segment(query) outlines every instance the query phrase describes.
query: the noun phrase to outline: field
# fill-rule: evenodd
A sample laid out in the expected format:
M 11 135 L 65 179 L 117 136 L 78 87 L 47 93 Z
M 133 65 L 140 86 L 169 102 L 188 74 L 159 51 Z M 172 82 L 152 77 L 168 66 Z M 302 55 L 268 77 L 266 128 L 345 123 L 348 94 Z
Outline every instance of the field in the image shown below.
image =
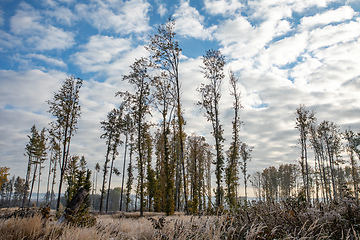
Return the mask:
M 49 218 L 42 218 L 41 214 L 37 213 L 29 217 L 9 217 L 10 210 L 3 212 L 0 222 L 0 239 L 65 239 L 80 240 L 87 239 L 350 239 L 360 240 L 360 217 L 359 212 L 360 208 L 354 201 L 343 201 L 339 203 L 319 204 L 311 207 L 300 204 L 294 201 L 284 201 L 280 203 L 255 203 L 251 205 L 241 206 L 232 212 L 227 212 L 217 215 L 187 216 L 181 213 L 166 217 L 160 213 L 146 213 L 144 217 L 140 218 L 138 213 L 118 213 L 96 216 L 96 225 L 89 227 L 80 227 L 63 224 L 57 224 L 52 213 Z

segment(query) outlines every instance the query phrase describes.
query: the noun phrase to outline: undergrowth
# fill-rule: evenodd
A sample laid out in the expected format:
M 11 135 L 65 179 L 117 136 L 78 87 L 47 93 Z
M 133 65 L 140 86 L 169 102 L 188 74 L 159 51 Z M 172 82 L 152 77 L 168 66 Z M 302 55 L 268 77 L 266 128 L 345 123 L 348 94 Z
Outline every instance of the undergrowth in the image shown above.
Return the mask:
M 245 203 L 232 210 L 217 215 L 199 216 L 156 216 L 141 218 L 130 218 L 107 215 L 98 216 L 97 221 L 93 226 L 84 227 L 67 224 L 58 224 L 54 221 L 44 221 L 44 213 L 32 213 L 26 216 L 16 215 L 0 219 L 0 239 L 24 239 L 28 240 L 37 239 L 159 239 L 244 239 L 248 240 L 255 239 L 335 239 L 360 240 L 360 208 L 352 199 L 328 204 L 318 203 L 311 206 L 301 203 L 294 199 L 288 199 L 281 202 L 269 202 Z

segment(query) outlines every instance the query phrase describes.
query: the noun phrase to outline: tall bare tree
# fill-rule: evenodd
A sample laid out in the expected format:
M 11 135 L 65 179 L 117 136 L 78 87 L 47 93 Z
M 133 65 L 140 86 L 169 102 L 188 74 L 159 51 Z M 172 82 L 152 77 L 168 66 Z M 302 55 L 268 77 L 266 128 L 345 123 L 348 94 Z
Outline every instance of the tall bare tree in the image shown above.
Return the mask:
M 229 81 L 230 89 L 230 93 L 234 98 L 233 106 L 234 112 L 234 118 L 232 122 L 232 141 L 229 149 L 227 152 L 227 165 L 225 171 L 225 181 L 227 188 L 227 196 L 228 202 L 230 207 L 232 207 L 236 204 L 237 190 L 239 177 L 238 175 L 239 171 L 238 166 L 239 168 L 240 146 L 241 142 L 239 134 L 242 122 L 240 119 L 240 114 L 239 112 L 242 107 L 240 100 L 241 94 L 237 86 L 239 79 L 235 77 L 234 73 L 231 70 L 229 73 L 230 77 Z
M 221 205 L 223 192 L 222 187 L 222 174 L 224 167 L 223 144 L 224 141 L 222 125 L 220 124 L 219 111 L 219 104 L 221 96 L 221 88 L 222 82 L 225 76 L 223 70 L 225 63 L 225 59 L 221 52 L 217 50 L 208 50 L 203 57 L 203 65 L 205 65 L 201 67 L 205 79 L 209 80 L 209 84 L 203 84 L 197 89 L 201 96 L 201 100 L 197 104 L 202 107 L 205 111 L 205 115 L 207 118 L 207 120 L 211 122 L 213 131 L 212 133 L 214 137 L 215 141 L 216 156 L 215 165 L 215 171 L 217 188 L 216 193 L 216 204 L 218 208 Z
M 300 136 L 299 141 L 300 146 L 301 144 L 301 155 L 300 164 L 303 177 L 303 182 L 306 190 L 306 194 L 308 202 L 310 202 L 310 182 L 308 158 L 307 149 L 307 142 L 311 124 L 315 122 L 316 118 L 315 117 L 315 113 L 308 110 L 307 110 L 305 105 L 301 105 L 297 108 L 295 113 L 296 117 L 296 127 L 299 131 Z
M 49 112 L 56 118 L 55 122 L 51 122 L 51 126 L 59 132 L 62 146 L 62 158 L 59 164 L 60 170 L 60 176 L 58 196 L 56 210 L 58 210 L 60 205 L 60 200 L 64 176 L 67 166 L 72 136 L 76 133 L 78 120 L 81 115 L 81 109 L 79 101 L 79 92 L 82 85 L 83 80 L 77 78 L 71 77 L 67 78 L 58 92 L 54 94 L 53 101 L 47 101 L 50 107 Z
M 150 51 L 152 66 L 160 70 L 162 79 L 165 83 L 164 86 L 168 85 L 168 81 L 172 84 L 173 96 L 176 110 L 176 114 L 178 129 L 178 135 L 177 140 L 179 141 L 180 153 L 180 162 L 182 166 L 182 169 L 185 205 L 185 211 L 188 212 L 187 199 L 186 178 L 184 156 L 184 139 L 183 124 L 184 126 L 183 112 L 181 102 L 181 92 L 179 76 L 179 66 L 181 49 L 178 43 L 175 39 L 175 20 L 169 18 L 166 23 L 158 27 L 157 33 L 150 37 L 150 43 L 145 47 Z
M 103 202 L 106 192 L 105 187 L 108 171 L 108 165 L 110 161 L 109 156 L 113 150 L 113 156 L 115 156 L 116 152 L 117 145 L 119 141 L 119 123 L 120 111 L 118 108 L 114 108 L 108 113 L 107 117 L 107 121 L 102 121 L 101 123 L 101 127 L 104 131 L 104 133 L 99 137 L 106 140 L 107 150 L 106 149 L 105 161 L 103 169 L 103 178 L 101 192 L 100 202 L 100 206 L 99 211 L 101 212 L 103 208 Z
M 151 80 L 148 74 L 147 70 L 149 65 L 149 60 L 142 58 L 137 60 L 130 66 L 132 70 L 129 75 L 124 76 L 122 80 L 126 80 L 134 87 L 135 93 L 125 92 L 116 92 L 118 96 L 122 97 L 129 108 L 130 113 L 131 113 L 134 120 L 134 125 L 136 129 L 137 136 L 136 143 L 136 148 L 138 155 L 138 162 L 140 197 L 140 216 L 143 216 L 144 208 L 144 179 L 145 175 L 144 173 L 145 161 L 143 153 L 144 149 L 144 133 L 147 126 L 146 117 L 150 112 L 150 106 L 151 102 L 150 93 L 150 86 Z

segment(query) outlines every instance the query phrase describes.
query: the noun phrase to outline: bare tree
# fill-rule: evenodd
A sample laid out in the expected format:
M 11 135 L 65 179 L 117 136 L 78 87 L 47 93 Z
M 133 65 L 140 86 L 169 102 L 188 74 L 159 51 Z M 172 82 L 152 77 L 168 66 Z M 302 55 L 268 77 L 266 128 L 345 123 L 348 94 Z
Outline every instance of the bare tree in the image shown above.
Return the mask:
M 225 60 L 223 56 L 220 51 L 214 50 L 208 50 L 203 57 L 203 62 L 204 66 L 201 67 L 205 79 L 208 79 L 210 83 L 208 84 L 203 84 L 197 89 L 201 96 L 201 100 L 197 104 L 202 107 L 205 111 L 205 115 L 207 118 L 207 120 L 211 122 L 213 130 L 212 134 L 213 134 L 215 141 L 216 156 L 215 167 L 216 182 L 217 186 L 216 195 L 216 204 L 218 208 L 221 204 L 222 198 L 222 189 L 221 185 L 222 181 L 222 174 L 224 166 L 223 145 L 222 143 L 224 142 L 222 125 L 220 124 L 219 113 L 219 104 L 221 96 L 221 87 L 224 76 L 223 69 L 225 64 Z
M 151 101 L 150 94 L 150 84 L 151 80 L 147 72 L 149 64 L 148 59 L 142 58 L 137 60 L 130 66 L 132 70 L 130 74 L 123 77 L 123 80 L 127 80 L 131 84 L 134 86 L 135 92 L 134 94 L 127 92 L 116 92 L 118 96 L 122 97 L 129 108 L 129 110 L 132 115 L 137 134 L 136 144 L 136 148 L 138 155 L 138 161 L 140 200 L 140 216 L 143 216 L 144 208 L 144 172 L 145 162 L 143 152 L 145 147 L 144 144 L 144 134 L 147 127 L 146 119 L 146 115 L 150 113 L 150 105 Z
M 305 186 L 307 199 L 309 203 L 310 201 L 310 183 L 309 168 L 307 156 L 307 141 L 311 124 L 316 120 L 315 117 L 315 113 L 310 111 L 306 109 L 305 105 L 300 105 L 300 107 L 296 109 L 295 115 L 296 115 L 296 128 L 299 130 L 300 136 L 299 142 L 301 146 L 301 157 L 300 161 L 301 169 L 303 177 L 303 182 Z

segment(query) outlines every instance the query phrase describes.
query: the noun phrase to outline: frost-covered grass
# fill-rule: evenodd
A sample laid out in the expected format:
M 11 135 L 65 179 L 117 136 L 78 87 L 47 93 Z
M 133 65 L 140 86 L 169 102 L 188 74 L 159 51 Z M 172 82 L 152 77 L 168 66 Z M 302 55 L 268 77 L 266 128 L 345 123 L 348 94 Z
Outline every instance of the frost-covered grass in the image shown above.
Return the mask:
M 144 218 L 139 218 L 137 213 L 126 214 L 98 215 L 96 224 L 91 227 L 78 227 L 67 225 L 59 225 L 49 219 L 45 222 L 38 213 L 30 217 L 22 218 L 18 217 L 0 220 L 0 239 L 110 239 L 356 239 L 360 239 L 360 207 L 352 201 L 341 201 L 340 203 L 318 204 L 310 207 L 295 200 L 288 200 L 278 203 L 263 202 L 240 206 L 231 212 L 226 212 L 219 216 L 186 216 L 182 214 L 167 217 L 161 214 L 147 213 Z

